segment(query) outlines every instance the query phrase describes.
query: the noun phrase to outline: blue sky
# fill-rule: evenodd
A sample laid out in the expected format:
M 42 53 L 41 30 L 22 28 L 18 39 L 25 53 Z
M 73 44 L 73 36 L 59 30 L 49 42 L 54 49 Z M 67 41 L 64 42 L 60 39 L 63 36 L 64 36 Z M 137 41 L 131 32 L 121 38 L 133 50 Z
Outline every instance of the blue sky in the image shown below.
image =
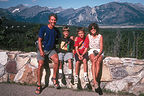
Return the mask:
M 24 4 L 26 6 L 30 6 L 37 5 L 51 7 L 55 8 L 61 6 L 63 8 L 79 8 L 84 6 L 88 6 L 87 5 L 91 7 L 98 6 L 102 4 L 103 4 L 116 1 L 117 2 L 123 2 L 136 3 L 140 3 L 144 5 L 144 0 L 0 0 L 0 8 L 6 8 L 18 5 L 19 4 Z

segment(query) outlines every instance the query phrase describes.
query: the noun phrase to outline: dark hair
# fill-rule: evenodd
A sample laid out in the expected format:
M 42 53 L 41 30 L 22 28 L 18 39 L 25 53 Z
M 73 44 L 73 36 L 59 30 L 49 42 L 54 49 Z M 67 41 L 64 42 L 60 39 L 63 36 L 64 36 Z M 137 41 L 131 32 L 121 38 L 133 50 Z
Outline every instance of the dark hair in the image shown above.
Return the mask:
M 57 15 L 53 13 L 52 12 L 49 16 L 49 21 L 50 19 L 50 17 L 53 16 L 56 18 L 57 21 Z
M 99 34 L 99 28 L 98 24 L 94 23 L 91 23 L 88 27 L 89 32 L 91 35 L 91 30 L 93 26 L 94 28 L 95 30 L 96 28 L 96 34 Z
M 85 34 L 85 31 L 83 27 L 78 27 L 77 30 L 77 35 L 79 31 L 83 31 Z

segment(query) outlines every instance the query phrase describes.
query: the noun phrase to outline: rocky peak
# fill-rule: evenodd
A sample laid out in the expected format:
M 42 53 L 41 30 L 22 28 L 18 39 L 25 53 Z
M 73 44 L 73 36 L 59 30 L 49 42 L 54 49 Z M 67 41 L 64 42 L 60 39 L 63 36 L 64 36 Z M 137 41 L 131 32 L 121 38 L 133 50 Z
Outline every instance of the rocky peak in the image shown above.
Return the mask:
M 27 8 L 27 7 L 22 4 L 21 4 L 17 5 L 18 6 L 8 8 L 9 11 L 13 13 L 22 11 L 23 10 Z

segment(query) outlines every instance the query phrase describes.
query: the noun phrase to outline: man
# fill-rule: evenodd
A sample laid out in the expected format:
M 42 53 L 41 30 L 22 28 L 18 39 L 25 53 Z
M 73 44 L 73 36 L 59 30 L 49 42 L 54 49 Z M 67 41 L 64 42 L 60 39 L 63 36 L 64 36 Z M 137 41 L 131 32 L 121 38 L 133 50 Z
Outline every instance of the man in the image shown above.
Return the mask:
M 45 57 L 47 56 L 52 59 L 53 63 L 54 63 L 53 68 L 53 74 L 52 81 L 54 85 L 55 88 L 58 89 L 60 88 L 59 84 L 57 82 L 56 76 L 58 68 L 58 61 L 59 63 L 57 52 L 55 50 L 55 45 L 57 36 L 58 38 L 58 33 L 55 29 L 55 25 L 57 20 L 57 18 L 56 14 L 50 14 L 48 22 L 50 23 L 46 26 L 42 26 L 40 29 L 38 36 L 38 52 L 37 56 L 38 62 L 38 70 L 37 74 L 38 73 L 37 77 L 38 79 L 37 88 L 35 92 L 36 94 L 40 94 L 41 92 L 41 88 L 42 90 L 41 85 L 42 70 L 43 66 Z

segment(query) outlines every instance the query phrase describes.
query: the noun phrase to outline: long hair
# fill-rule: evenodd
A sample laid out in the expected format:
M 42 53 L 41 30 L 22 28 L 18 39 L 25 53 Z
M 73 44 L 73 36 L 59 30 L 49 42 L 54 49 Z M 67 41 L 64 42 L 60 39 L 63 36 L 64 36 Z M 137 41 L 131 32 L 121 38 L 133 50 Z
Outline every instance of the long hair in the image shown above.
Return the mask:
M 91 23 L 88 27 L 88 29 L 91 36 L 92 34 L 91 32 L 92 26 L 95 30 L 96 28 L 96 34 L 95 35 L 99 34 L 99 28 L 98 24 L 94 23 Z

